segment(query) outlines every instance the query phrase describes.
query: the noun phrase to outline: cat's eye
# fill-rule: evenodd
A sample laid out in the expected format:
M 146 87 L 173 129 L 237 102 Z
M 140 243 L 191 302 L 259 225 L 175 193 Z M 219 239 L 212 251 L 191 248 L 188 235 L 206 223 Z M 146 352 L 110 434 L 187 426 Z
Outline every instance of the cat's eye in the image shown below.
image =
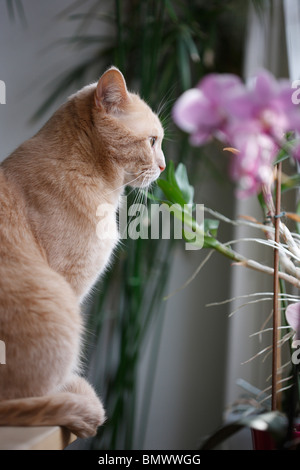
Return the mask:
M 151 147 L 154 147 L 155 143 L 157 139 L 157 137 L 152 136 L 150 137 L 149 138 L 149 139 Z

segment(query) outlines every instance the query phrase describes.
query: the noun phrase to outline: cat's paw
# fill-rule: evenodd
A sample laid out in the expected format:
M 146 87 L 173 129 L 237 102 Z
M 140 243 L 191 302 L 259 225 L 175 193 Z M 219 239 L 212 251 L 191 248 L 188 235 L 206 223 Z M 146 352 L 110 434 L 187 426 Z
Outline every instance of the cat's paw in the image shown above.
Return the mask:
M 84 378 L 77 376 L 73 376 L 71 380 L 63 387 L 66 391 L 70 392 L 78 405 L 78 412 L 76 417 L 74 416 L 73 422 L 70 418 L 70 424 L 68 427 L 73 433 L 82 438 L 91 437 L 96 435 L 98 427 L 104 423 L 106 418 L 104 409 L 101 401 L 92 387 Z
M 74 423 L 72 431 L 79 437 L 82 438 L 92 437 L 96 435 L 99 427 L 104 423 L 106 418 L 104 409 L 99 399 L 97 403 L 93 403 L 89 402 L 85 408 L 84 416 L 82 416 L 82 420 L 80 422 Z

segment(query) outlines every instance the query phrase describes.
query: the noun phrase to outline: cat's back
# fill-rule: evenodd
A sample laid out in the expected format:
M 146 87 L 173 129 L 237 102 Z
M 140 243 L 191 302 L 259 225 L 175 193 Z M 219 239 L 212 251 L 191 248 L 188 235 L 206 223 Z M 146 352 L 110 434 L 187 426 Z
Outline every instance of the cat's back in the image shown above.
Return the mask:
M 8 180 L 1 165 L 0 165 L 0 228 L 2 237 L 8 232 L 12 234 L 16 228 L 19 232 L 19 230 L 25 222 L 24 217 L 25 216 L 24 211 L 25 207 L 20 194 L 18 190 L 11 181 Z M 1 241 L 3 242 L 3 238 Z
M 18 188 L 11 179 L 7 177 L 1 164 L 0 167 L 0 266 L 5 264 L 5 260 L 16 258 L 19 260 L 24 256 L 26 257 L 35 255 L 41 257 L 41 252 L 37 246 L 26 216 L 26 206 L 21 193 Z
M 22 204 L 22 200 L 17 190 L 7 179 L 5 175 L 2 167 L 0 165 L 0 228 L 1 246 L 5 240 L 3 237 L 8 234 L 8 232 L 12 234 L 15 228 L 20 228 L 20 224 L 24 223 L 24 205 Z

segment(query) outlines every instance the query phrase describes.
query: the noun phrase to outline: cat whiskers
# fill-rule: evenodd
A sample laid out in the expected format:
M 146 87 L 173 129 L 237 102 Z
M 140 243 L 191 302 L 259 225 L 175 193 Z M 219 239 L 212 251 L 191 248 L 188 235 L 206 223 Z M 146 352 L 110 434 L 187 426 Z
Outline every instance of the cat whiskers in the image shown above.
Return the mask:
M 137 180 L 138 179 L 142 179 L 141 184 L 138 186 L 143 187 L 144 187 L 148 184 L 146 183 L 147 179 L 151 180 L 152 178 L 152 176 L 158 176 L 156 171 L 154 170 L 152 166 L 147 167 L 142 169 L 139 174 L 136 178 L 127 183 L 127 185 L 130 185 L 132 182 Z M 136 174 L 126 171 L 124 172 L 130 175 Z
M 175 83 L 169 90 L 166 94 L 161 100 L 158 105 L 157 112 L 157 114 L 162 121 L 164 118 L 164 116 L 162 116 L 162 113 L 166 111 L 169 113 L 168 107 L 175 102 L 176 98 L 174 95 L 176 87 Z M 173 98 L 172 96 L 173 94 Z
M 135 181 L 140 178 L 140 175 L 136 176 L 135 178 L 128 182 L 104 194 L 107 195 L 108 195 L 122 189 L 123 188 L 124 188 L 128 185 L 129 185 Z M 132 175 L 134 174 L 126 171 L 125 172 L 125 173 L 129 174 L 133 174 Z
M 137 187 L 135 188 L 131 188 L 131 192 L 127 193 L 127 197 L 134 191 L 136 191 L 134 198 L 130 206 L 131 207 L 136 207 L 134 208 L 138 210 L 140 217 L 143 213 L 144 209 L 147 202 L 147 198 L 146 197 L 145 204 L 143 204 L 144 193 L 142 189 L 142 188 Z M 125 230 L 125 234 L 126 234 L 128 233 L 130 225 L 134 217 L 137 216 L 137 212 L 133 213 L 129 216 L 129 208 L 127 208 L 127 217 L 128 217 Z
M 140 187 L 134 188 L 133 189 L 133 190 L 137 190 L 137 193 L 135 197 L 134 202 L 136 204 L 142 204 L 147 205 L 148 193 L 148 191 L 150 187 L 154 181 L 152 181 L 148 184 L 145 182 L 149 179 L 151 180 L 152 176 L 156 175 L 156 171 L 151 167 L 148 167 L 150 168 L 144 170 L 139 177 L 142 177 L 142 179 Z
M 162 99 L 158 105 L 157 112 L 157 114 L 160 119 L 165 134 L 164 136 L 164 140 L 172 141 L 174 140 L 171 133 L 169 129 L 169 125 L 171 121 L 171 108 L 173 104 L 176 100 L 176 98 L 174 95 L 176 84 L 174 86 L 170 88 L 170 89 Z
M 158 174 L 156 172 L 151 166 L 151 168 L 145 171 L 143 181 L 141 186 L 140 191 L 142 194 L 145 206 L 147 203 L 148 197 L 148 193 L 151 188 L 152 188 L 154 183 L 155 183 L 155 180 L 150 181 L 150 183 L 144 186 L 144 183 L 147 177 L 148 178 Z
M 145 217 L 145 219 L 148 218 L 148 214 L 147 210 L 148 206 L 148 191 L 152 186 L 155 181 L 151 181 L 150 184 L 145 184 L 148 178 L 150 179 L 153 176 L 157 174 L 152 166 L 145 169 L 140 173 L 138 177 L 131 181 L 134 181 L 138 178 L 142 178 L 140 187 L 133 187 L 127 194 L 127 198 L 133 191 L 137 191 L 136 192 L 130 205 L 130 207 L 133 207 L 133 211 L 131 213 L 129 206 L 127 209 L 127 218 L 126 227 L 123 229 L 127 239 L 127 236 L 130 229 L 130 225 L 134 218 L 138 216 L 141 218 Z M 125 172 L 128 174 L 133 174 L 129 172 Z

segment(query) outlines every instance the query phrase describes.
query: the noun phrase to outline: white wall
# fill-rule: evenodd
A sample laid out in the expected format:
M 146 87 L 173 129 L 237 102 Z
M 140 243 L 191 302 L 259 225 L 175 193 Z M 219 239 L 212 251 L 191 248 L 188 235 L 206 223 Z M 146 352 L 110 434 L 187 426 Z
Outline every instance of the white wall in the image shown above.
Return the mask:
M 76 61 L 76 53 L 70 54 L 63 46 L 45 50 L 45 48 L 58 39 L 67 36 L 73 30 L 66 28 L 64 21 L 54 21 L 54 17 L 62 8 L 62 4 L 71 4 L 69 0 L 63 2 L 30 0 L 23 3 L 25 7 L 27 26 L 23 26 L 18 17 L 13 23 L 7 14 L 6 2 L 0 2 L 0 79 L 6 83 L 6 105 L 0 105 L 0 140 L 1 144 L 0 159 L 4 158 L 24 140 L 28 138 L 40 127 L 42 123 L 30 124 L 30 120 L 43 99 L 47 96 L 53 84 L 52 80 L 68 65 L 73 65 Z
M 205 308 L 206 303 L 227 298 L 230 280 L 230 263 L 214 254 L 208 265 L 189 287 L 169 300 L 163 324 L 162 339 L 158 359 L 158 368 L 155 376 L 149 422 L 145 430 L 145 439 L 143 443 L 145 449 L 194 449 L 203 437 L 221 424 L 224 400 L 227 332 L 227 308 Z M 24 140 L 30 137 L 41 125 L 50 113 L 38 123 L 30 124 L 30 120 L 37 108 L 51 90 L 53 76 L 57 76 L 78 60 L 78 52 L 63 46 L 45 50 L 45 47 L 60 38 L 72 35 L 73 25 L 55 18 L 58 12 L 72 0 L 54 0 L 50 1 L 28 0 L 24 4 L 28 25 L 24 28 L 18 19 L 12 23 L 8 17 L 5 2 L 0 2 L 0 79 L 5 81 L 7 90 L 6 105 L 0 104 L 0 126 L 1 160 L 5 157 Z M 205 256 L 204 252 L 188 252 L 178 249 L 174 258 L 170 288 L 170 292 L 185 282 Z M 230 215 L 233 209 L 231 196 L 217 185 L 205 184 L 199 193 L 199 201 Z M 140 371 L 140 386 L 142 391 L 145 378 L 145 366 L 153 351 L 149 345 Z M 140 436 L 136 436 L 136 446 L 141 444 Z M 225 231 L 228 239 L 230 233 Z

